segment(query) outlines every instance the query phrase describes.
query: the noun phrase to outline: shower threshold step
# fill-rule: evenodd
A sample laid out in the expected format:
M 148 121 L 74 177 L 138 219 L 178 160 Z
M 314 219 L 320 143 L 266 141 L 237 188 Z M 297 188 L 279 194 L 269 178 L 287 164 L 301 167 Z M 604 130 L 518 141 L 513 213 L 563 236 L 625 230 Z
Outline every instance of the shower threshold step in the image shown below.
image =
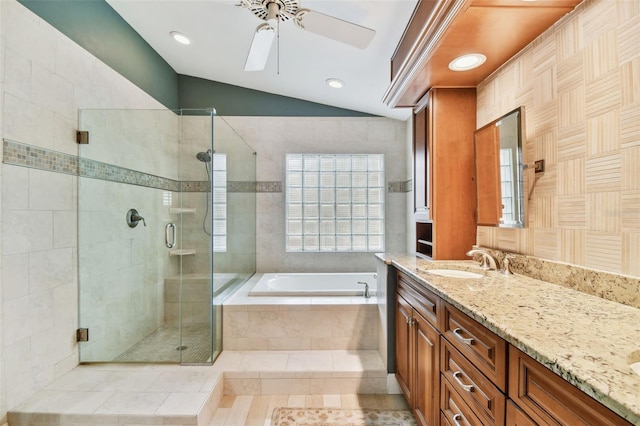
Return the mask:
M 8 413 L 8 418 L 10 426 L 47 425 L 71 425 L 75 426 L 112 425 L 185 425 L 208 426 L 223 394 L 222 372 L 210 366 L 193 366 L 138 364 L 92 364 L 78 366 Z
M 52 383 L 16 408 L 9 410 L 8 417 L 10 426 L 45 425 L 69 425 L 78 426 L 101 425 L 187 425 L 208 426 L 223 395 L 294 394 L 336 394 L 357 393 L 364 394 L 387 393 L 386 370 L 377 350 L 310 350 L 306 351 L 223 351 L 213 366 L 186 366 L 162 364 L 97 364 L 81 365 Z
M 294 350 L 290 351 L 223 351 L 215 364 L 224 371 L 224 395 L 257 395 L 302 394 L 306 395 L 321 394 L 387 394 L 387 370 L 377 350 Z

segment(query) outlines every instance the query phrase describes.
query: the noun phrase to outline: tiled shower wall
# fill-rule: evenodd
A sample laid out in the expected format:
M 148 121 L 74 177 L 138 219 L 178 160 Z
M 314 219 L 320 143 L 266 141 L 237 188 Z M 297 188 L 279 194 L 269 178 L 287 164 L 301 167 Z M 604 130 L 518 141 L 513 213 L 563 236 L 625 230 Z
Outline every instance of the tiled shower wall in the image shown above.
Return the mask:
M 285 154 L 290 153 L 380 153 L 385 155 L 385 178 L 387 189 L 385 196 L 385 251 L 390 252 L 404 252 L 406 248 L 406 201 L 407 193 L 396 188 L 407 186 L 396 183 L 407 181 L 407 156 L 406 143 L 408 123 L 386 118 L 316 118 L 276 117 L 226 117 L 230 124 L 248 144 L 255 148 L 257 155 L 257 181 L 281 182 L 282 192 L 258 192 L 257 197 L 257 272 L 340 272 L 375 271 L 376 265 L 373 253 L 287 253 L 285 247 Z M 387 187 L 392 183 L 392 191 Z
M 534 177 L 532 170 L 526 174 L 528 222 L 526 229 L 516 229 L 479 227 L 477 240 L 479 245 L 640 277 L 640 137 L 640 0 L 587 0 L 571 14 L 551 28 L 493 75 L 478 86 L 477 122 L 479 127 L 519 106 L 524 106 L 525 131 L 525 163 L 544 158 L 547 171 Z
M 78 320 L 76 176 L 7 165 L 2 165 L 2 278 L 1 283 L 2 371 L 0 379 L 0 418 L 19 402 L 77 365 L 78 351 L 75 336 Z M 163 106 L 15 1 L 0 1 L 1 26 L 0 49 L 2 96 L 2 137 L 76 156 L 78 147 L 74 142 L 79 108 L 159 109 Z

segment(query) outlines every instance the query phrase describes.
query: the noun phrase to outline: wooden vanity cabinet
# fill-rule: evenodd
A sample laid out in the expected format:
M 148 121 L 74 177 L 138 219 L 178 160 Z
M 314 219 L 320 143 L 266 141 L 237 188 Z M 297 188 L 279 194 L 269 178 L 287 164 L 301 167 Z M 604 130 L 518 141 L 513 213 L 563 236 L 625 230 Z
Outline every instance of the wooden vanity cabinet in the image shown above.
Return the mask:
M 624 419 L 507 342 L 490 330 L 436 295 L 408 275 L 398 270 L 395 309 L 396 353 L 396 377 L 420 425 L 498 425 L 519 426 L 548 425 L 585 426 L 632 425 Z
M 413 153 L 414 157 L 414 213 L 416 225 L 416 253 L 425 257 L 439 260 L 456 259 L 467 259 L 466 252 L 475 243 L 476 233 L 476 191 L 474 179 L 475 173 L 474 135 L 476 124 L 476 92 L 474 88 L 435 88 L 427 92 L 414 111 Z
M 630 423 L 567 382 L 515 347 L 510 346 L 509 351 L 509 397 L 536 423 L 542 425 L 560 425 L 583 426 L 632 425 Z
M 396 319 L 395 323 L 396 339 L 396 377 L 416 418 L 421 425 L 430 426 L 439 424 L 439 403 L 440 392 L 439 361 L 440 345 L 439 334 L 435 327 L 439 298 L 425 289 L 415 288 L 410 284 L 412 280 L 400 272 L 398 278 L 396 297 Z

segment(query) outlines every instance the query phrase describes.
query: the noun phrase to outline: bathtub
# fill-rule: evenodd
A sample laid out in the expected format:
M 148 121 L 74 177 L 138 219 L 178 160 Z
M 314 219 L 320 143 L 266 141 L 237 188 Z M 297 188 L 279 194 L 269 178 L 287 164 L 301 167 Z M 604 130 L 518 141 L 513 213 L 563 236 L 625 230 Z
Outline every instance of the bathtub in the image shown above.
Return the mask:
M 263 275 L 249 292 L 249 296 L 362 296 L 366 287 L 358 282 L 366 282 L 369 286 L 370 295 L 374 296 L 377 285 L 376 273 L 267 273 Z

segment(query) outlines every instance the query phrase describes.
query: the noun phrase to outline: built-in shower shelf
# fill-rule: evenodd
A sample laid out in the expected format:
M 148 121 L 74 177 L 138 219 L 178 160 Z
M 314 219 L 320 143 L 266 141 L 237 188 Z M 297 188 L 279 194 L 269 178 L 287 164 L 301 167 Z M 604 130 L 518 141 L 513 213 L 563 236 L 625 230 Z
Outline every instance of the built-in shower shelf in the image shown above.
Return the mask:
M 170 256 L 184 256 L 193 255 L 197 254 L 195 249 L 175 249 L 177 250 L 172 250 L 169 252 Z
M 170 214 L 194 214 L 196 213 L 196 209 L 194 208 L 170 208 L 169 211 Z

